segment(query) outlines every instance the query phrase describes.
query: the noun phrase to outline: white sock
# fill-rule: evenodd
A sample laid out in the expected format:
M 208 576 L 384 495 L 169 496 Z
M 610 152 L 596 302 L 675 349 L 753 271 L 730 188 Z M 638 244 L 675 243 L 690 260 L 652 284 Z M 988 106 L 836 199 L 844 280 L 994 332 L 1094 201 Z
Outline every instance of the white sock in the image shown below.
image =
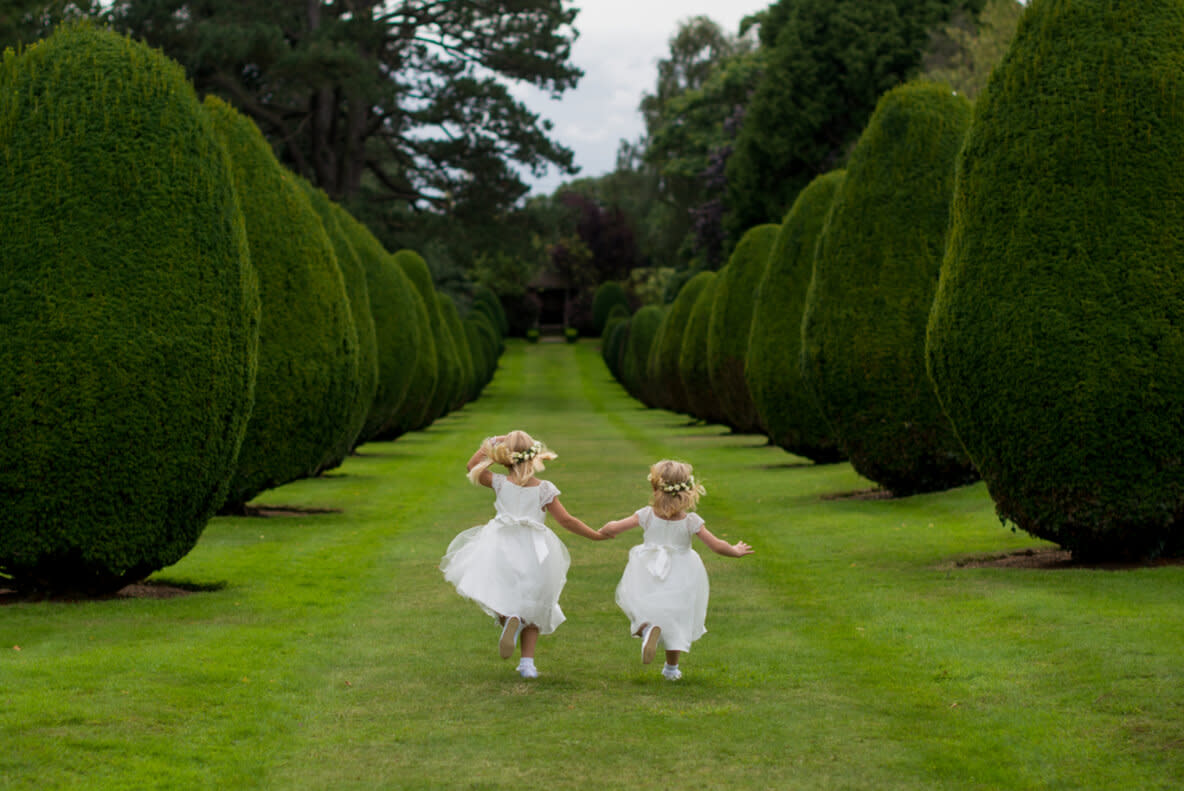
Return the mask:
M 669 673 L 678 670 L 678 665 L 672 665 L 666 662 L 664 665 L 663 671 Z
M 521 657 L 519 664 L 519 669 L 526 668 L 534 668 L 534 661 L 532 657 Z

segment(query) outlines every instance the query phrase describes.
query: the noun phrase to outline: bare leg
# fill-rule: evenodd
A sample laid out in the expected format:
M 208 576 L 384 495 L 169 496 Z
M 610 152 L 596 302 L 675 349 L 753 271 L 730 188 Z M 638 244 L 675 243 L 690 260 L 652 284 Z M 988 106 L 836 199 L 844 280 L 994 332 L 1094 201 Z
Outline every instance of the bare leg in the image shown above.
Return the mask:
M 673 666 L 677 666 L 679 662 L 680 651 L 674 650 L 668 650 L 665 652 L 666 656 L 666 664 Z
M 520 656 L 524 658 L 533 658 L 539 634 L 539 628 L 534 625 L 529 625 L 524 627 L 519 638 L 520 642 Z

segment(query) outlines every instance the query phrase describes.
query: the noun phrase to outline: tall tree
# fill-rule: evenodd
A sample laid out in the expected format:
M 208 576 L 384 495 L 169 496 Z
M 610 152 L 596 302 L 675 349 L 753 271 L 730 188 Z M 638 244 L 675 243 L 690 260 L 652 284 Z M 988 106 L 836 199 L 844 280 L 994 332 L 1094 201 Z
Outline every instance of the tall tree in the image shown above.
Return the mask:
M 761 33 L 762 48 L 767 50 L 766 68 L 747 109 L 734 153 L 727 165 L 727 229 L 732 240 L 754 225 L 780 219 L 799 192 L 815 176 L 839 166 L 867 122 L 881 94 L 918 72 L 931 29 L 947 20 L 954 7 L 979 8 L 982 0 L 781 0 L 766 13 L 766 20 L 776 22 Z
M 333 199 L 371 207 L 360 214 L 372 220 L 378 205 L 385 225 L 414 224 L 416 214 L 445 214 L 464 219 L 481 219 L 510 207 L 528 191 L 517 168 L 541 175 L 549 165 L 574 174 L 573 153 L 550 138 L 551 125 L 514 98 L 507 84 L 525 82 L 558 96 L 575 85 L 583 73 L 569 63 L 576 13 L 569 0 L 401 0 L 395 3 L 359 0 L 115 0 L 109 16 L 116 28 L 146 40 L 183 64 L 199 91 L 222 96 L 258 123 L 284 163 L 326 191 Z

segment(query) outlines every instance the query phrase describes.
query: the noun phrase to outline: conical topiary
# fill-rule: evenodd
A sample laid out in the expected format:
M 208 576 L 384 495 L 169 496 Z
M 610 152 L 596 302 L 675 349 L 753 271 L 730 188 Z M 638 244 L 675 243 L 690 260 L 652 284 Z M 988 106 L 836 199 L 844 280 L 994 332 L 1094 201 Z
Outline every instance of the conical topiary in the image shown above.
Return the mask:
M 425 327 L 432 333 L 436 351 L 438 375 L 434 392 L 425 405 L 425 411 L 411 428 L 424 428 L 449 411 L 456 394 L 462 387 L 460 365 L 454 344 L 446 328 L 436 295 L 436 290 L 426 261 L 416 251 L 405 249 L 394 253 L 394 259 L 415 286 L 425 305 L 428 323 Z
M 619 281 L 608 281 L 598 286 L 593 296 L 592 313 L 593 332 L 598 336 L 602 337 L 609 315 L 615 306 L 620 305 L 624 307 L 627 313 L 631 311 L 625 289 Z
M 800 363 L 802 314 L 813 269 L 816 242 L 837 189 L 846 172 L 838 169 L 815 178 L 798 196 L 783 222 L 770 254 L 766 271 L 756 291 L 745 373 L 760 420 L 772 442 L 787 451 L 819 463 L 839 462 L 845 456 L 812 393 L 802 380 Z
M 704 288 L 716 275 L 712 272 L 699 272 L 683 285 L 670 307 L 665 320 L 665 328 L 651 355 L 653 362 L 650 377 L 663 394 L 660 405 L 664 408 L 681 413 L 690 413 L 688 397 L 680 376 L 680 358 L 683 341 L 695 302 Z
M 505 310 L 499 297 L 491 289 L 486 286 L 478 284 L 473 288 L 473 305 L 484 305 L 489 308 L 491 315 L 494 319 L 493 329 L 497 332 L 498 336 L 504 338 L 509 332 L 509 325 Z
M 719 272 L 707 272 L 702 289 L 692 308 L 685 331 L 679 357 L 679 373 L 684 391 L 687 395 L 689 414 L 705 421 L 720 423 L 725 422 L 722 407 L 716 398 L 710 382 L 707 356 L 708 328 L 715 295 L 715 286 L 719 279 Z
M 10 49 L 0 63 L 0 379 L 0 569 L 5 587 L 100 592 L 115 589 L 179 560 L 195 545 L 209 518 L 222 504 L 251 410 L 258 346 L 259 294 L 226 154 L 180 66 L 141 44 L 89 27 L 66 27 L 17 56 Z
M 621 367 L 621 381 L 627 391 L 634 397 L 648 404 L 642 397 L 649 351 L 663 318 L 664 310 L 656 305 L 647 305 L 638 310 L 632 318 L 628 337 L 625 344 Z
M 344 280 L 352 318 L 358 337 L 358 389 L 347 432 L 341 436 L 342 441 L 332 448 L 318 470 L 323 471 L 339 466 L 362 439 L 362 433 L 377 391 L 378 381 L 378 362 L 376 336 L 365 269 L 338 219 L 332 203 L 326 194 L 302 178 L 297 180 L 304 190 L 319 218 L 333 246 L 336 259 Z
M 976 473 L 940 407 L 925 370 L 925 329 L 945 242 L 955 160 L 970 119 L 970 103 L 944 85 L 912 82 L 885 93 L 850 157 L 845 178 L 838 189 L 816 249 L 814 272 L 803 315 L 803 375 L 857 472 L 898 495 L 946 489 L 976 480 Z
M 344 208 L 334 204 L 334 213 L 339 225 L 351 243 L 365 274 L 371 314 L 374 323 L 378 376 L 377 386 L 358 442 L 397 436 L 406 430 L 407 412 L 415 412 L 417 421 L 425 400 L 419 396 L 425 387 L 430 394 L 435 385 L 436 358 L 431 333 L 426 330 L 426 313 L 415 287 L 374 235 Z
M 452 340 L 460 367 L 460 386 L 457 390 L 450 408 L 454 410 L 476 397 L 477 384 L 472 353 L 469 347 L 468 337 L 464 330 L 455 302 L 450 295 L 437 291 L 437 296 L 442 318 Z
M 1085 559 L 1143 558 L 1184 552 L 1184 240 L 1179 209 L 1184 205 L 1184 172 L 1177 166 L 1184 152 L 1183 3 L 1032 0 L 1012 44 L 981 97 L 958 167 L 948 247 L 928 331 L 928 365 L 940 398 L 982 476 L 1002 518 Z
M 602 341 L 602 356 L 611 375 L 619 382 L 621 381 L 624 352 L 631 324 L 631 316 L 627 316 L 617 319 L 613 319 L 606 323 L 604 335 Z
M 761 434 L 762 430 L 745 374 L 745 370 L 753 308 L 753 296 L 764 274 L 770 252 L 780 227 L 771 223 L 750 228 L 737 244 L 725 268 L 721 270 L 714 285 L 714 298 L 707 333 L 707 365 L 712 390 L 721 407 L 727 423 L 737 431 Z
M 275 158 L 270 147 L 252 121 L 212 95 L 204 103 L 230 159 L 235 184 L 246 227 L 252 262 L 259 277 L 262 306 L 258 371 L 255 402 L 224 509 L 234 511 L 262 492 L 287 482 L 316 474 L 331 449 L 338 446 L 348 431 L 358 388 L 358 341 L 341 272 L 329 240 L 306 194 Z

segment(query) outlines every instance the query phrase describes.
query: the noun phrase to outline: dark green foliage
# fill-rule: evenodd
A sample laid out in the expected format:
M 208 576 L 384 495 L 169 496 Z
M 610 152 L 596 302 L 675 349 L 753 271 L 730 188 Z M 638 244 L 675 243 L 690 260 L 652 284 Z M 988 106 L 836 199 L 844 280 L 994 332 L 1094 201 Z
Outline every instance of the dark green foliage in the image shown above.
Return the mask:
M 777 22 L 761 34 L 766 67 L 746 110 L 733 155 L 727 165 L 728 226 L 733 239 L 750 226 L 781 219 L 796 196 L 815 176 L 834 168 L 863 130 L 881 94 L 917 73 L 932 28 L 948 18 L 951 8 L 962 5 L 978 8 L 980 0 L 779 0 L 772 16 Z
M 499 341 L 495 331 L 481 315 L 471 315 L 463 320 L 463 327 L 473 355 L 476 378 L 476 391 L 478 395 L 492 378 L 497 366 L 497 345 Z
M 194 546 L 209 518 L 222 504 L 251 410 L 257 361 L 259 310 L 257 286 L 225 151 L 180 68 L 144 46 L 89 27 L 67 27 L 17 57 L 10 50 L 0 63 L 0 387 L 0 565 L 6 587 L 97 591 L 112 590 L 177 561 Z
M 602 340 L 602 354 L 609 371 L 616 380 L 621 381 L 621 365 L 631 323 L 631 316 L 610 319 L 605 326 L 605 330 Z
M 429 268 L 421 255 L 411 250 L 400 250 L 395 255 L 395 259 L 416 288 L 423 300 L 427 311 L 428 323 L 426 327 L 431 331 L 436 351 L 438 376 L 434 392 L 418 422 L 413 428 L 423 428 L 450 410 L 457 394 L 463 386 L 459 359 L 451 333 L 446 329 Z
M 970 118 L 970 103 L 941 83 L 913 83 L 891 90 L 883 97 L 851 157 L 845 178 L 839 187 L 816 248 L 814 274 L 804 311 L 802 349 L 803 377 L 858 473 L 899 495 L 950 488 L 978 478 L 939 404 L 925 370 L 925 330 L 945 243 L 955 160 Z
M 680 358 L 685 335 L 696 300 L 708 283 L 715 279 L 715 274 L 711 272 L 700 272 L 690 279 L 677 294 L 666 316 L 665 325 L 655 349 L 651 354 L 653 363 L 650 375 L 663 394 L 660 403 L 661 407 L 677 412 L 690 413 L 690 403 L 680 373 Z
M 305 180 L 297 178 L 298 182 L 308 196 L 332 243 L 336 259 L 344 280 L 352 317 L 358 337 L 358 391 L 348 430 L 320 467 L 320 472 L 339 466 L 352 449 L 363 440 L 362 433 L 378 388 L 378 356 L 375 326 L 371 310 L 366 272 L 338 219 L 332 203 L 325 194 Z
M 503 338 L 509 334 L 509 325 L 505 310 L 500 299 L 493 290 L 484 285 L 478 284 L 473 288 L 473 304 L 474 308 L 481 305 L 488 307 L 491 315 L 495 320 L 493 327 L 497 332 L 499 336 Z
M 378 371 L 377 387 L 358 444 L 381 437 L 392 438 L 410 429 L 408 413 L 414 413 L 418 419 L 435 386 L 436 362 L 433 339 L 426 328 L 426 311 L 418 292 L 388 252 L 366 227 L 340 206 L 334 205 L 334 215 L 357 255 L 365 273 L 372 319 L 374 323 Z
M 628 315 L 630 308 L 624 288 L 619 281 L 607 281 L 599 286 L 594 294 L 592 308 L 592 316 L 593 330 L 597 336 L 603 336 L 605 325 L 612 310 L 618 305 L 623 306 Z
M 643 397 L 647 376 L 647 364 L 649 351 L 663 318 L 664 312 L 659 306 L 647 305 L 638 310 L 631 319 L 629 332 L 622 357 L 620 380 L 628 392 L 636 398 L 650 405 Z
M 460 384 L 454 397 L 450 409 L 459 409 L 462 405 L 475 397 L 478 389 L 472 353 L 469 347 L 468 337 L 463 328 L 458 310 L 451 296 L 438 291 L 437 298 L 443 321 L 452 341 L 460 367 Z
M 715 282 L 713 304 L 708 326 L 707 361 L 709 380 L 728 424 L 739 432 L 760 433 L 762 429 L 745 374 L 745 370 L 754 304 L 753 296 L 764 274 L 770 251 L 777 237 L 779 225 L 767 224 L 753 227 L 745 233 Z
M 1184 148 L 1183 4 L 1033 0 L 1022 20 L 1011 48 L 981 96 L 958 167 L 949 244 L 929 325 L 927 353 L 931 376 L 953 424 L 983 476 L 1001 518 L 1034 535 L 1058 543 L 1084 559 L 1144 558 L 1184 552 L 1184 242 L 1179 211 L 1184 202 L 1184 172 L 1178 167 Z
M 687 323 L 679 356 L 679 372 L 687 399 L 690 414 L 698 418 L 712 422 L 725 423 L 722 407 L 714 394 L 710 381 L 707 350 L 709 326 L 717 283 L 721 273 L 707 272 L 701 292 L 694 303 Z
M 255 124 L 216 97 L 206 97 L 205 106 L 230 157 L 234 182 L 245 222 L 252 263 L 259 277 L 262 310 L 255 402 L 224 508 L 234 511 L 265 490 L 316 473 L 335 448 L 340 447 L 350 430 L 351 413 L 358 397 L 358 341 L 341 272 L 323 226 L 294 176 L 282 168 Z
M 760 420 L 772 442 L 789 452 L 822 463 L 839 461 L 845 457 L 838 441 L 809 389 L 802 380 L 800 361 L 802 315 L 813 270 L 815 246 L 835 194 L 846 173 L 839 170 L 817 177 L 802 191 L 786 216 L 770 254 L 767 267 L 756 293 L 745 374 Z
M 481 301 L 474 301 L 467 317 L 480 318 L 487 322 L 495 337 L 495 343 L 496 355 L 499 356 L 504 352 L 504 335 L 497 329 L 500 325 L 493 308 Z

